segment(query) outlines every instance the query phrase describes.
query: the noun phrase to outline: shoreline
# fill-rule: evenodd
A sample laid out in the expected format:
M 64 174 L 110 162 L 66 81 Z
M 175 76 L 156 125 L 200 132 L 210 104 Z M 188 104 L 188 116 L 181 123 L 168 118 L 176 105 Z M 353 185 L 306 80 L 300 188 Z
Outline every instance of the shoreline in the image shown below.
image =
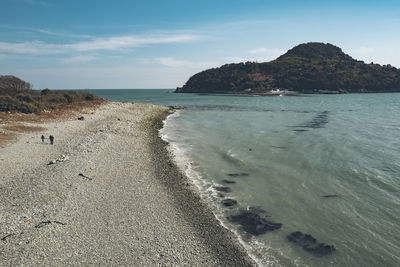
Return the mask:
M 248 259 L 254 265 L 255 263 L 233 232 L 223 225 L 221 221 L 214 214 L 209 206 L 200 196 L 198 189 L 176 164 L 174 160 L 174 156 L 168 148 L 170 144 L 159 136 L 159 130 L 162 128 L 163 120 L 167 118 L 171 113 L 157 120 L 154 127 L 157 131 L 153 132 L 153 141 L 152 146 L 155 165 L 162 182 L 170 191 L 174 192 L 175 205 L 186 211 L 184 214 L 191 223 L 195 225 L 200 225 L 201 227 L 197 229 L 200 238 L 208 241 L 211 250 L 220 261 L 222 266 L 244 266 L 248 264 Z M 236 257 L 246 259 L 241 263 L 235 260 Z M 160 161 L 160 157 L 167 160 Z M 224 244 L 227 240 L 229 244 Z M 156 155 L 162 155 L 159 157 Z
M 1 155 L 0 202 L 4 203 L 0 209 L 0 260 L 9 265 L 93 264 L 119 265 L 126 264 L 155 265 L 194 265 L 252 266 L 256 264 L 248 255 L 233 233 L 222 226 L 207 205 L 189 185 L 189 179 L 179 171 L 167 149 L 167 143 L 158 136 L 158 131 L 171 108 L 147 104 L 107 103 L 86 116 L 84 121 L 73 120 L 40 124 L 49 129 L 44 134 L 55 133 L 55 146 L 41 144 L 39 140 L 41 132 L 21 134 L 15 143 L 7 145 L 3 150 L 6 154 Z M 68 159 L 48 166 L 47 163 L 62 155 Z

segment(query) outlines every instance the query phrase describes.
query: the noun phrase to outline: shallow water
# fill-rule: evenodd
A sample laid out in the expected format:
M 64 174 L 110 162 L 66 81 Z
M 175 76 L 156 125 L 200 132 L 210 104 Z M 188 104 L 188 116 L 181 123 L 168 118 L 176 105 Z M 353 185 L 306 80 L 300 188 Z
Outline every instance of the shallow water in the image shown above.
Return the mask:
M 240 235 L 249 250 L 263 265 L 286 266 L 400 266 L 400 225 L 400 130 L 400 94 L 315 95 L 296 97 L 259 97 L 203 96 L 192 94 L 172 94 L 170 90 L 92 90 L 99 95 L 115 101 L 147 102 L 186 107 L 169 117 L 162 132 L 164 138 L 172 144 L 179 163 L 192 178 L 224 224 Z M 283 224 L 282 228 L 259 236 L 252 236 L 243 232 L 239 226 L 230 223 L 226 218 L 250 207 L 258 207 L 267 210 L 268 220 Z M 287 241 L 287 236 L 295 230 L 310 234 L 320 242 L 335 246 L 336 251 L 326 256 L 316 256 Z M 238 201 L 238 207 L 226 208 L 219 202 L 223 199 L 215 189 L 216 186 L 229 186 L 233 192 L 223 194 L 225 198 L 232 198 Z M 229 185 L 223 180 L 235 181 Z M 244 174 L 248 175 L 229 176 L 229 174 Z

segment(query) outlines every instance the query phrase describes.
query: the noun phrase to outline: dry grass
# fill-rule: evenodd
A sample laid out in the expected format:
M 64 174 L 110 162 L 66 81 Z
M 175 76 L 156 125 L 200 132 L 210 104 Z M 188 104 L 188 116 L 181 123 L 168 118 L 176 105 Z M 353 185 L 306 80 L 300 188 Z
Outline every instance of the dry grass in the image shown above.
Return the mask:
M 39 113 L 26 114 L 18 112 L 0 112 L 0 146 L 5 147 L 3 146 L 18 139 L 18 134 L 29 132 L 34 132 L 47 130 L 45 127 L 37 126 L 24 125 L 24 123 L 36 123 L 38 124 L 50 122 L 61 121 L 75 118 L 84 114 L 88 114 L 100 106 L 108 102 L 107 100 L 100 99 L 89 101 L 81 101 L 70 104 L 64 103 L 56 105 L 53 110 L 48 110 L 44 109 L 38 112 Z
M 23 133 L 26 132 L 35 132 L 42 131 L 46 130 L 46 128 L 38 126 L 30 126 L 19 124 L 16 124 L 12 125 L 6 125 L 2 128 L 7 131 Z
M 87 114 L 88 110 L 92 110 L 108 102 L 102 99 L 98 99 L 91 101 L 83 101 L 77 102 L 70 104 L 64 104 L 66 103 L 56 105 L 53 109 L 43 109 L 36 113 L 27 114 L 18 112 L 0 112 L 0 123 L 21 122 L 42 123 L 67 119 L 82 113 Z

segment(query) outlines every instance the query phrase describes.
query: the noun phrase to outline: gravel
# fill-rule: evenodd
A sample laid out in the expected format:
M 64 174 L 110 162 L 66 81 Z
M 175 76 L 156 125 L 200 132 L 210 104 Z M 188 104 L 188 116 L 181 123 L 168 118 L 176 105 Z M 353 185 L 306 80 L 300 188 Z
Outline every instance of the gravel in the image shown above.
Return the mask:
M 52 266 L 57 265 L 101 265 L 194 266 L 250 266 L 255 265 L 233 234 L 222 226 L 185 176 L 176 167 L 167 149 L 167 144 L 158 137 L 157 129 L 170 111 L 168 107 L 136 103 L 109 103 L 85 115 L 85 120 L 72 120 L 47 123 L 41 126 L 48 128 L 46 132 L 21 134 L 17 142 L 0 149 L 0 265 Z M 50 145 L 48 139 L 49 134 L 55 137 L 54 145 Z M 42 134 L 47 137 L 45 145 L 39 140 Z

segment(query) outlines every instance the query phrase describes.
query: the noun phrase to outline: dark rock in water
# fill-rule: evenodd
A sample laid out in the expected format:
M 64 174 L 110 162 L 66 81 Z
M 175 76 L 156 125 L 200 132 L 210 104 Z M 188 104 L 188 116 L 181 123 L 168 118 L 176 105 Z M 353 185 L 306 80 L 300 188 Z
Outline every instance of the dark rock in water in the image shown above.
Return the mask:
M 295 132 L 304 132 L 309 130 L 301 129 L 292 130 Z
M 259 214 L 265 214 L 268 212 L 260 207 L 250 207 L 247 209 L 251 212 Z
M 228 176 L 233 177 L 242 177 L 249 176 L 249 174 L 247 173 L 231 173 L 227 174 Z
M 308 234 L 304 234 L 301 232 L 298 231 L 291 233 L 287 238 L 289 242 L 292 242 L 300 246 L 305 250 L 308 252 L 313 254 L 319 256 L 327 255 L 335 251 L 335 247 L 332 245 L 328 245 L 321 243 L 317 243 L 317 241 L 315 238 Z
M 263 234 L 270 231 L 276 230 L 281 228 L 282 224 L 278 223 L 274 223 L 269 221 L 264 218 L 262 218 L 259 214 L 249 211 L 245 211 L 240 214 L 228 217 L 228 218 L 231 222 L 240 224 L 242 226 L 243 230 L 253 235 L 258 235 Z
M 324 128 L 325 126 L 328 122 L 328 117 L 329 111 L 325 111 L 318 113 L 312 120 L 302 125 L 297 126 L 295 127 L 308 128 Z
M 228 187 L 215 187 L 216 190 L 220 192 L 224 192 L 227 193 L 231 192 L 231 189 Z
M 301 233 L 303 232 L 297 231 L 292 233 L 288 236 L 288 240 L 291 242 L 301 245 L 302 247 L 309 246 L 313 246 L 316 244 L 317 240 L 310 235 L 306 234 Z
M 82 120 L 86 119 L 82 116 L 78 118 L 78 120 Z
M 223 204 L 223 205 L 229 207 L 227 206 L 232 206 L 237 205 L 237 201 L 233 199 L 225 199 L 220 202 Z
M 326 198 L 330 198 L 339 197 L 339 195 L 333 194 L 331 195 L 324 195 L 320 197 Z
M 229 184 L 233 184 L 237 182 L 233 181 L 224 179 L 223 182 Z

